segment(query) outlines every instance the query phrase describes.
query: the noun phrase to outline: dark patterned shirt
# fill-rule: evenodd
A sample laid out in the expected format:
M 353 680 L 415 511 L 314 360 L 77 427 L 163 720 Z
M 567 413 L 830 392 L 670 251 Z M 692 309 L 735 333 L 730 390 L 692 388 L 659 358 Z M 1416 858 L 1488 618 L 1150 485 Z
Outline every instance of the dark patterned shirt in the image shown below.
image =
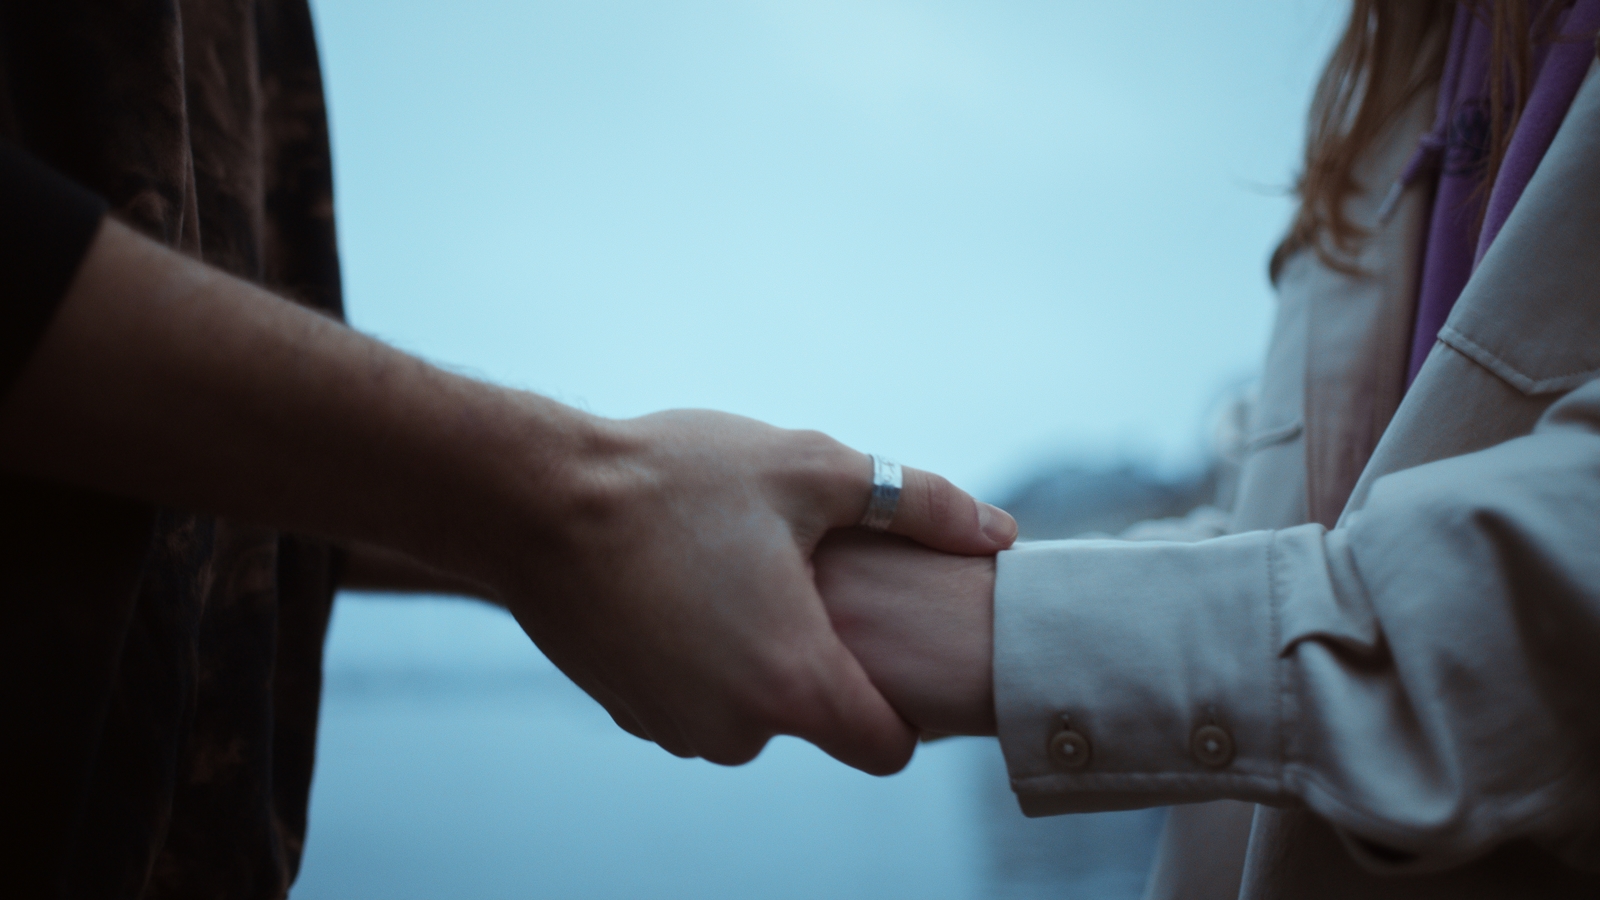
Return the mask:
M 322 643 L 335 582 L 336 554 L 327 544 L 257 526 L 148 505 L 43 481 L 0 475 L 0 667 L 0 780 L 11 837 L 0 844 L 8 897 L 282 898 L 300 861 L 314 745 Z M 341 314 L 325 112 L 310 15 L 305 0 L 0 0 L 0 134 L 14 178 L 0 189 L 0 232 L 82 252 L 100 208 L 167 244 L 333 316 Z M 0 255 L 0 387 L 7 387 L 48 318 L 50 304 L 37 298 L 62 291 L 71 268 Z M 69 181 L 14 173 L 41 163 Z

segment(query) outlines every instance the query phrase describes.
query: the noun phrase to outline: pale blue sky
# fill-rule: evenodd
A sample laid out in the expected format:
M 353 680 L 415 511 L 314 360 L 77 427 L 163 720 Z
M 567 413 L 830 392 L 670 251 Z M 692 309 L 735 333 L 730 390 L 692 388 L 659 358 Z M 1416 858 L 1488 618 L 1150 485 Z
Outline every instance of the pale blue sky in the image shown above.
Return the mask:
M 1222 385 L 1255 369 L 1272 312 L 1264 260 L 1289 211 L 1283 192 L 1299 153 L 1304 106 L 1342 6 L 1332 2 L 967 2 L 891 0 L 686 0 L 672 3 L 316 0 L 334 134 L 340 227 L 350 314 L 356 325 L 441 362 L 617 417 L 682 405 L 726 409 L 790 426 L 816 427 L 995 497 L 1042 460 L 1120 454 L 1181 463 L 1197 454 L 1204 407 Z

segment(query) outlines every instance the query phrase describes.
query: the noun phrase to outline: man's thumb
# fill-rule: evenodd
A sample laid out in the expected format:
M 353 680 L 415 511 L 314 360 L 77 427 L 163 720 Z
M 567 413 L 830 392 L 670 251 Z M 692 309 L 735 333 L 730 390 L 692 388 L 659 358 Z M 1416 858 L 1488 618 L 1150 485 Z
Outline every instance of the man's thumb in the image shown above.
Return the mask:
M 890 532 L 904 536 L 933 549 L 960 554 L 979 555 L 996 553 L 1009 547 L 1015 541 L 1018 530 L 1017 523 L 1009 514 L 995 506 L 980 502 L 939 475 L 911 468 L 903 468 L 903 483 L 898 503 L 888 528 Z

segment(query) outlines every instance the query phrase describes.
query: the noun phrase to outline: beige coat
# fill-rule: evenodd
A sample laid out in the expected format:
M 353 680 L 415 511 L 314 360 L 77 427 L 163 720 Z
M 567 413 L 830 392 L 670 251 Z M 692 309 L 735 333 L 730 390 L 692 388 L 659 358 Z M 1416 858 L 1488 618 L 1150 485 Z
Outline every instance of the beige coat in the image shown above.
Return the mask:
M 1428 190 L 1411 189 L 1385 223 L 1375 211 L 1432 115 L 1429 97 L 1371 153 L 1352 212 L 1375 229 L 1359 260 L 1364 276 L 1339 274 L 1305 251 L 1286 262 L 1279 279 L 1280 304 L 1228 536 L 1195 542 L 1059 541 L 1026 545 L 1002 555 L 996 591 L 995 685 L 1000 734 L 1015 793 L 1029 815 L 1222 801 L 1174 808 L 1150 884 L 1151 898 L 1600 897 L 1600 73 L 1594 66 L 1527 190 L 1461 296 L 1411 391 L 1402 390 Z

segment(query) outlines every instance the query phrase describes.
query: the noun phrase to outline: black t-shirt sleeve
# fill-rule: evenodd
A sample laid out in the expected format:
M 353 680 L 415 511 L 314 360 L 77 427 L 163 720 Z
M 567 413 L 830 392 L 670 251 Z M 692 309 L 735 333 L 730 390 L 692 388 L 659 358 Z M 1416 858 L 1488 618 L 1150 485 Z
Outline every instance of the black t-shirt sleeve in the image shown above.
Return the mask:
M 6 141 L 0 139 L 0 398 L 8 392 L 37 345 L 98 229 L 107 207 L 105 201 Z

